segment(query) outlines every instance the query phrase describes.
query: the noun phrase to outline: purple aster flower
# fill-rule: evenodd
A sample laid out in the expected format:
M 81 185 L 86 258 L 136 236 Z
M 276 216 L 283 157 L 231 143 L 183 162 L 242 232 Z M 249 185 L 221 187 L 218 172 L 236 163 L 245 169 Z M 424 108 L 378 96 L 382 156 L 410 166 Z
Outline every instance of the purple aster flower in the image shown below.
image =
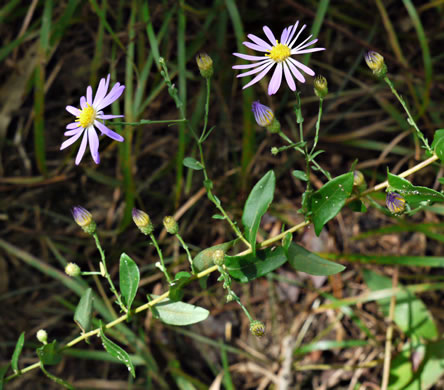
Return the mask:
M 315 75 L 314 71 L 305 65 L 290 56 L 325 50 L 325 48 L 307 48 L 316 43 L 317 39 L 310 40 L 312 35 L 299 44 L 293 47 L 306 25 L 303 25 L 296 35 L 299 20 L 293 25 L 283 29 L 280 39 L 280 43 L 275 37 L 269 27 L 265 26 L 262 28 L 270 43 L 252 34 L 248 35 L 252 42 L 242 42 L 246 47 L 265 53 L 264 56 L 255 56 L 238 53 L 233 53 L 233 55 L 246 60 L 254 61 L 254 63 L 245 65 L 234 65 L 233 69 L 253 69 L 244 73 L 238 75 L 237 77 L 243 77 L 260 73 L 242 88 L 244 89 L 254 84 L 260 80 L 276 65 L 274 72 L 268 87 L 268 94 L 271 95 L 277 92 L 281 84 L 283 72 L 290 90 L 296 91 L 295 78 L 302 83 L 306 81 L 300 70 L 311 76 Z
M 66 126 L 67 131 L 63 135 L 71 137 L 63 142 L 60 148 L 62 150 L 73 144 L 83 135 L 82 141 L 74 163 L 78 165 L 82 159 L 88 143 L 92 157 L 95 163 L 99 164 L 100 160 L 99 151 L 99 139 L 96 131 L 96 127 L 103 134 L 119 142 L 125 141 L 123 137 L 109 129 L 102 121 L 114 118 L 123 117 L 123 115 L 105 115 L 102 110 L 111 104 L 120 97 L 126 87 L 117 83 L 112 87 L 111 91 L 107 94 L 110 80 L 110 74 L 106 79 L 102 78 L 93 101 L 92 87 L 88 86 L 86 93 L 86 99 L 84 95 L 80 99 L 80 110 L 72 106 L 66 106 L 66 110 L 78 118 L 74 121 Z

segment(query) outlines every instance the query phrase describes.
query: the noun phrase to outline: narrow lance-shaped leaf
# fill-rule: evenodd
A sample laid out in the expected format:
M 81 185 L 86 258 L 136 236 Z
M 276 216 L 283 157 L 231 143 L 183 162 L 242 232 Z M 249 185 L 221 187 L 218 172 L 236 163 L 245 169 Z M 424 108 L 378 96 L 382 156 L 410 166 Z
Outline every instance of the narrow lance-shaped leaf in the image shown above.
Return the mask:
M 203 169 L 203 165 L 197 160 L 191 157 L 185 157 L 183 161 L 183 165 L 191 169 L 196 170 L 201 170 Z
M 256 235 L 259 228 L 261 218 L 267 210 L 273 199 L 275 187 L 275 176 L 273 171 L 268 171 L 253 188 L 249 195 L 245 204 L 242 219 L 245 230 L 247 240 L 251 245 L 253 254 L 255 254 L 256 248 Z
M 344 205 L 346 200 L 350 196 L 353 186 L 353 173 L 351 172 L 339 176 L 328 182 L 320 189 L 314 193 L 311 198 L 311 209 L 313 216 L 313 222 L 316 235 L 319 235 L 324 225 L 338 214 Z
M 122 295 L 122 299 L 124 303 L 128 310 L 130 309 L 137 292 L 138 287 L 140 280 L 140 273 L 137 265 L 129 256 L 122 252 L 120 259 L 120 267 L 119 271 L 120 281 L 120 290 Z
M 25 332 L 22 332 L 19 337 L 14 350 L 11 361 L 11 366 L 14 372 L 16 373 L 19 371 L 18 366 L 18 361 L 24 345 Z
M 91 329 L 92 311 L 93 304 L 92 289 L 90 288 L 85 289 L 77 306 L 75 312 L 74 316 L 74 320 L 80 328 L 81 328 L 82 332 L 87 332 Z
M 127 352 L 118 345 L 106 337 L 102 325 L 100 327 L 100 336 L 102 340 L 103 345 L 105 349 L 110 355 L 114 357 L 127 366 L 129 372 L 135 377 L 135 371 L 134 366 Z

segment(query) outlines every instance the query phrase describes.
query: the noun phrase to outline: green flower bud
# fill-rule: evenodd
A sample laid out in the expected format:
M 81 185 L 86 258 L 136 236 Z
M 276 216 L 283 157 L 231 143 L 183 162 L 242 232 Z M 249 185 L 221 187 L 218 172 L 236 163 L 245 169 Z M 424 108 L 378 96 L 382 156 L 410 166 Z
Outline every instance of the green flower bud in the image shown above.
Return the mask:
M 81 270 L 79 266 L 75 263 L 71 262 L 67 264 L 65 268 L 65 272 L 68 276 L 73 277 L 79 276 L 81 274 Z
M 387 67 L 384 61 L 384 57 L 380 54 L 376 52 L 372 51 L 369 51 L 365 56 L 365 60 L 368 66 L 376 77 L 382 79 L 386 76 L 387 71 Z
M 152 223 L 148 214 L 141 210 L 134 208 L 133 207 L 132 213 L 132 217 L 134 222 L 139 229 L 143 234 L 148 235 L 152 233 L 154 228 Z
M 217 249 L 219 250 L 215 250 L 213 254 L 213 260 L 214 264 L 218 266 L 222 266 L 224 264 L 224 260 L 225 254 L 223 250 Z
M 96 224 L 94 220 L 93 221 L 92 216 L 90 212 L 84 208 L 80 206 L 76 206 L 72 208 L 72 214 L 75 221 L 86 233 L 91 234 L 91 235 L 95 233 L 96 229 Z
M 44 344 L 47 344 L 47 340 L 48 336 L 47 332 L 43 329 L 41 329 L 36 333 L 36 337 L 38 340 L 39 341 Z
M 166 216 L 163 220 L 163 224 L 167 232 L 173 235 L 177 234 L 179 229 L 178 224 L 174 218 L 175 217 L 170 216 Z
M 272 133 L 278 133 L 281 127 L 279 121 L 275 117 L 273 112 L 270 107 L 264 105 L 259 102 L 260 101 L 256 101 L 252 103 L 252 110 L 256 121 L 258 125 L 265 128 Z
M 250 332 L 257 337 L 262 337 L 265 333 L 265 325 L 260 321 L 255 320 L 250 323 Z
M 232 294 L 228 294 L 226 297 L 226 302 L 229 303 L 233 301 L 235 299 Z
M 213 74 L 213 62 L 211 58 L 208 54 L 204 53 L 199 53 L 196 57 L 196 62 L 198 66 L 201 76 L 206 79 L 210 78 Z
M 353 173 L 353 185 L 357 187 L 360 187 L 365 181 L 364 176 L 362 172 L 358 170 L 355 170 Z
M 271 148 L 271 152 L 273 155 L 277 155 L 279 153 L 279 149 L 277 147 L 273 147 Z
M 328 93 L 328 84 L 326 78 L 320 75 L 317 75 L 314 80 L 314 89 L 315 93 L 319 98 L 323 99 Z

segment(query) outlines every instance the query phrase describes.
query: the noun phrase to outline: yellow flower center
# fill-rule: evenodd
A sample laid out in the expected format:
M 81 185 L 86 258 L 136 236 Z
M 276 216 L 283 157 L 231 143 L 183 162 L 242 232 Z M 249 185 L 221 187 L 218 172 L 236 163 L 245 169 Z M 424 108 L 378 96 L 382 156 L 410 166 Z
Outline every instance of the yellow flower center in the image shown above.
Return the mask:
M 278 43 L 278 41 L 276 41 L 276 45 L 271 49 L 269 54 L 265 54 L 265 56 L 267 56 L 274 60 L 276 62 L 282 62 L 286 60 L 291 55 L 291 51 L 289 47 L 288 46 L 281 43 Z
M 88 104 L 85 108 L 81 110 L 77 120 L 76 121 L 84 128 L 86 128 L 93 124 L 96 117 L 96 112 L 94 108 Z

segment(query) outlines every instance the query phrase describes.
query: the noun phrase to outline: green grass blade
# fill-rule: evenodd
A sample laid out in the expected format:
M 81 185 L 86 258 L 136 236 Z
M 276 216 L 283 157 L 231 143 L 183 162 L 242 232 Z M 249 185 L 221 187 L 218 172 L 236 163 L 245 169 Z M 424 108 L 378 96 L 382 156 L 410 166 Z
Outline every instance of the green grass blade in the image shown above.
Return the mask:
M 321 0 L 319 4 L 317 5 L 317 9 L 315 17 L 312 26 L 310 34 L 312 34 L 315 39 L 318 35 L 325 17 L 325 15 L 328 9 L 330 0 Z M 311 57 L 311 53 L 306 53 L 303 58 L 303 63 L 307 65 Z

